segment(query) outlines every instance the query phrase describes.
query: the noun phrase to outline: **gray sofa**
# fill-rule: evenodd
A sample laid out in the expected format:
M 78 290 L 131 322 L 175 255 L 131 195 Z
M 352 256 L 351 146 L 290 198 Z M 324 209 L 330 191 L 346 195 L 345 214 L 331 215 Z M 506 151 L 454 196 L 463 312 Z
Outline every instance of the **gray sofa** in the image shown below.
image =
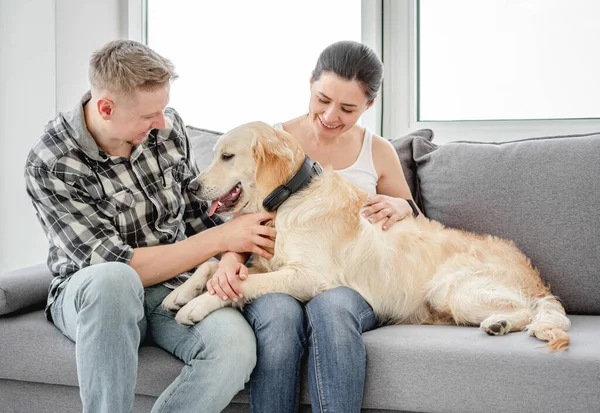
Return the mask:
M 367 377 L 364 396 L 364 412 L 442 412 L 447 413 L 486 412 L 600 412 L 600 208 L 600 134 L 533 139 L 497 144 L 460 142 L 437 146 L 433 144 L 431 131 L 425 130 L 393 140 L 412 190 L 426 215 L 449 226 L 513 239 L 530 257 L 552 289 L 563 301 L 572 321 L 570 349 L 563 353 L 548 353 L 541 342 L 521 332 L 493 338 L 474 327 L 442 326 L 387 326 L 364 334 L 367 351 Z M 50 275 L 43 263 L 0 275 L 0 413 L 23 413 L 52 412 L 68 413 L 81 411 L 77 385 L 74 345 L 43 317 L 42 310 Z M 156 347 L 146 345 L 141 348 L 135 412 L 149 412 L 155 399 L 180 371 L 182 363 Z M 217 134 L 189 127 L 196 157 L 201 168 L 209 162 Z M 225 411 L 248 412 L 247 391 L 242 391 Z M 309 411 L 307 391 L 303 389 L 303 411 Z

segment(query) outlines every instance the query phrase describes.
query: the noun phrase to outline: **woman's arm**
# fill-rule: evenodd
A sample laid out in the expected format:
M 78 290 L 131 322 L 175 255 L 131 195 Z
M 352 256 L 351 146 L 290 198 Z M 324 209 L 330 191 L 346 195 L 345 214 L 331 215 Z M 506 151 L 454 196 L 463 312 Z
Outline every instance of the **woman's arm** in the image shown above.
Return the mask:
M 414 213 L 407 199 L 413 200 L 409 187 L 404 175 L 400 161 L 394 148 L 390 142 L 378 136 L 374 136 L 373 145 L 373 160 L 378 177 L 377 188 L 377 194 L 368 198 L 363 211 L 363 215 L 373 223 L 386 219 L 383 225 L 383 230 L 387 229 L 396 222 Z

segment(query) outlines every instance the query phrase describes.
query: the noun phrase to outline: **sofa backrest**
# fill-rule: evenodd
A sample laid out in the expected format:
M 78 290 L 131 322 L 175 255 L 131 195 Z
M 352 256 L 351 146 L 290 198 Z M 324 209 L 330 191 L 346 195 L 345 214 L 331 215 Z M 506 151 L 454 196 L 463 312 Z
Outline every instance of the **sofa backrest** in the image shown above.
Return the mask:
M 211 162 L 213 158 L 213 148 L 222 133 L 190 126 L 187 126 L 187 131 L 192 147 L 192 153 L 200 170 L 201 171 L 207 167 Z
M 500 143 L 457 142 L 437 146 L 425 139 L 416 139 L 413 144 L 413 156 L 416 163 L 419 186 L 425 215 L 448 226 L 478 233 L 487 233 L 513 240 L 530 258 L 552 290 L 562 301 L 569 313 L 600 314 L 600 133 L 576 136 L 539 138 Z

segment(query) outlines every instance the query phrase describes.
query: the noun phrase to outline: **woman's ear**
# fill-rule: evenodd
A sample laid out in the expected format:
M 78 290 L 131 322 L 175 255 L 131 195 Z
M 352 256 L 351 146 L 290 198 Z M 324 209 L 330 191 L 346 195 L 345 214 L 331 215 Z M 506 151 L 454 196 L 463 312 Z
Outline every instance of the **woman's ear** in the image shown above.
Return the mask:
M 367 104 L 367 106 L 365 110 L 367 110 L 372 107 L 375 102 L 377 98 L 376 96 L 374 99 L 373 97 L 373 100 Z

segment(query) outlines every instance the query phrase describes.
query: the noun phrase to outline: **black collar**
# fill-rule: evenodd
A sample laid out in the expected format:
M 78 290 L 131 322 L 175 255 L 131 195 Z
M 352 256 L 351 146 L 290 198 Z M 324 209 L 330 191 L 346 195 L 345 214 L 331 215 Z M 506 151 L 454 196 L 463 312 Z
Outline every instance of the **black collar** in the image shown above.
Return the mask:
M 263 202 L 263 207 L 268 211 L 274 211 L 286 200 L 294 193 L 306 187 L 311 180 L 322 172 L 321 166 L 306 155 L 304 161 L 300 168 L 287 184 L 279 186 L 266 197 Z

